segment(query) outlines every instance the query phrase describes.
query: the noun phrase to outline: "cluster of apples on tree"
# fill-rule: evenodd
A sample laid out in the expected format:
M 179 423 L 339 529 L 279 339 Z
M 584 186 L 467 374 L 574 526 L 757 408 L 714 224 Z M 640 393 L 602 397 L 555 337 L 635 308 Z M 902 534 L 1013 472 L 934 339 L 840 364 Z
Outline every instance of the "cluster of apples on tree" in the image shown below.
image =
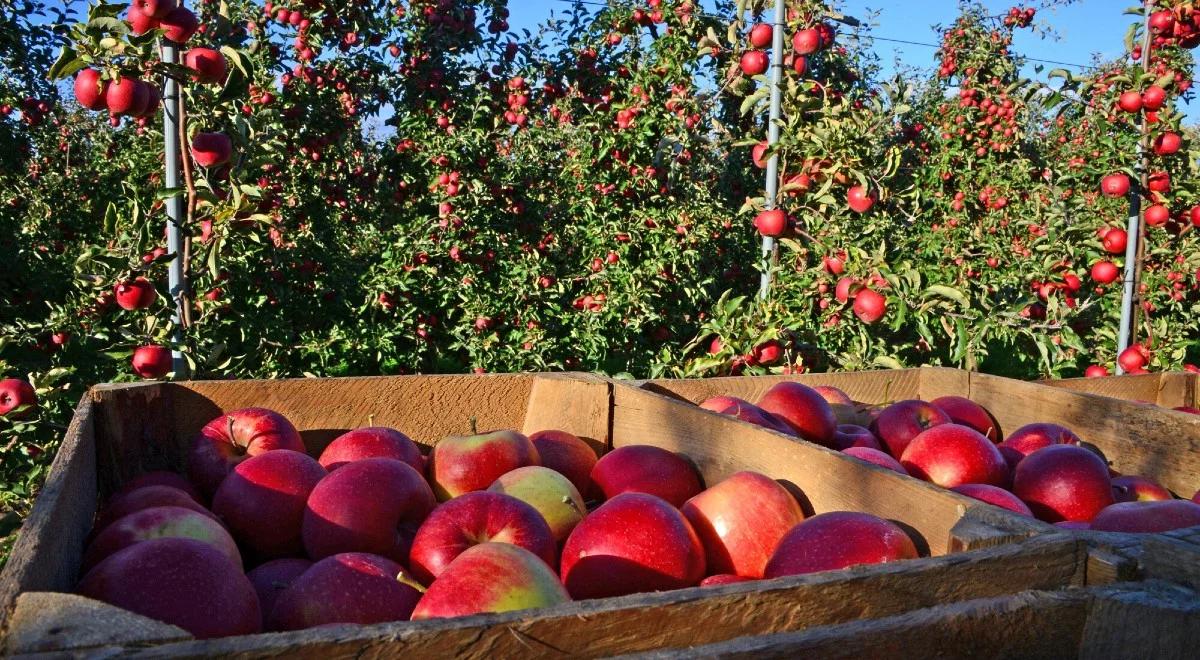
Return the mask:
M 1004 436 L 994 417 L 980 404 L 961 396 L 943 396 L 931 401 L 905 400 L 886 405 L 865 405 L 854 402 L 843 390 L 830 386 L 810 387 L 793 381 L 773 385 L 756 404 L 728 396 L 711 397 L 700 404 L 702 408 L 843 452 L 858 459 L 947 488 L 976 499 L 1065 528 L 1115 532 L 1150 533 L 1200 525 L 1200 489 L 1189 500 L 1179 499 L 1153 479 L 1138 475 L 1121 475 L 1112 469 L 1103 453 L 1066 427 L 1048 422 L 1028 424 Z
M 84 554 L 78 593 L 181 627 L 202 638 L 328 625 L 442 618 L 552 606 L 563 602 L 772 578 L 917 557 L 914 541 L 895 523 L 865 513 L 827 512 L 806 518 L 795 496 L 773 479 L 755 472 L 739 472 L 707 488 L 688 458 L 652 445 L 627 445 L 599 457 L 588 443 L 569 433 L 548 429 L 528 436 L 509 430 L 448 437 L 435 444 L 427 458 L 403 432 L 385 427 L 362 427 L 335 438 L 315 459 L 306 453 L 300 434 L 284 416 L 263 408 L 248 408 L 225 413 L 205 426 L 191 442 L 186 477 L 174 472 L 147 472 L 126 482 L 99 511 Z

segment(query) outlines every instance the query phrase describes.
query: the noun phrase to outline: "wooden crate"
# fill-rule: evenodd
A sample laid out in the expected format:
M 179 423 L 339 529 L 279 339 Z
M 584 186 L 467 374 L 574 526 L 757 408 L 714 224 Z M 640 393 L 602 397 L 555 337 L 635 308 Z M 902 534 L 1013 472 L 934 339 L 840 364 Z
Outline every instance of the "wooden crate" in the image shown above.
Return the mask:
M 1050 379 L 1039 382 L 1047 385 L 1079 392 L 1135 402 L 1155 404 L 1166 409 L 1181 407 L 1200 408 L 1200 374 L 1185 372 L 1175 372 L 1086 378 Z
M 655 380 L 642 382 L 642 388 L 695 403 L 720 393 L 755 401 L 776 382 L 791 380 L 811 385 L 831 385 L 841 388 L 855 400 L 866 403 L 882 403 L 911 398 L 928 400 L 945 395 L 964 395 L 989 409 L 1005 434 L 1031 422 L 1056 422 L 1072 429 L 1085 440 L 1099 447 L 1119 473 L 1149 476 L 1182 497 L 1191 497 L 1200 487 L 1200 417 L 1069 389 L 944 368 L 918 368 L 897 370 L 781 376 L 715 378 L 700 380 Z
M 47 480 L 0 580 L 1 613 L 7 653 L 66 650 L 79 654 L 262 657 L 277 656 L 320 657 L 404 653 L 418 656 L 563 654 L 593 657 L 724 641 L 742 635 L 784 632 L 802 627 L 889 616 L 934 605 L 1039 590 L 1058 590 L 1109 577 L 1093 570 L 1086 545 L 1077 538 L 1053 534 L 1016 543 L 1043 527 L 989 506 L 727 418 L 716 418 L 662 396 L 583 374 L 538 374 L 136 384 L 95 387 L 81 402 Z M 481 428 L 563 429 L 584 437 L 601 450 L 634 442 L 663 446 L 692 455 L 709 484 L 738 469 L 755 469 L 800 486 L 813 508 L 869 511 L 905 522 L 933 557 L 776 580 L 573 603 L 553 608 L 449 620 L 338 627 L 202 641 L 190 640 L 181 630 L 67 593 L 76 584 L 85 536 L 101 499 L 129 478 L 145 470 L 181 467 L 188 439 L 218 412 L 251 405 L 271 407 L 292 419 L 313 455 L 344 430 L 368 424 L 396 426 L 427 447 L 447 435 L 466 431 L 473 416 Z M 905 503 L 903 507 L 883 506 L 877 501 Z M 946 555 L 964 547 L 978 550 Z M 705 425 L 721 433 L 702 432 Z

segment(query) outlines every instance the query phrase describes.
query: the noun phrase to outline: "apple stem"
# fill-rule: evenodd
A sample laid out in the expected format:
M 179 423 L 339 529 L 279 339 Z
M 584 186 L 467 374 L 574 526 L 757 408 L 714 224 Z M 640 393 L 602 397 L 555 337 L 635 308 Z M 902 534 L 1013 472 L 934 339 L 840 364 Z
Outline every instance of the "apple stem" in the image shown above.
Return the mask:
M 234 420 L 233 416 L 227 416 L 227 430 L 230 440 L 230 442 L 236 446 L 236 442 L 234 434 Z
M 412 587 L 423 594 L 428 590 L 415 579 L 410 577 L 406 572 L 402 571 L 396 575 L 396 580 L 401 583 Z
M 477 419 L 474 415 L 469 418 L 470 427 L 470 431 L 471 435 L 478 435 L 477 426 Z
M 569 496 L 564 495 L 562 498 L 563 503 L 569 506 L 573 509 L 578 513 L 582 515 L 586 515 L 586 511 L 581 510 L 574 500 L 574 499 Z
M 368 415 L 368 425 L 369 427 L 373 427 L 375 426 L 374 422 L 374 418 L 375 416 L 373 413 Z

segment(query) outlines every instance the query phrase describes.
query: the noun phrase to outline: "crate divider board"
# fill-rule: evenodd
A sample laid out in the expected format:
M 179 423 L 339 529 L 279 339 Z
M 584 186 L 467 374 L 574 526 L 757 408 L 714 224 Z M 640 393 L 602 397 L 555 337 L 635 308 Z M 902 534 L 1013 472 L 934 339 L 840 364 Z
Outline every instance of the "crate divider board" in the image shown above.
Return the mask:
M 1092 378 L 1046 379 L 1039 382 L 1049 386 L 1135 402 L 1152 403 L 1165 408 L 1173 408 L 1183 406 L 1200 408 L 1200 374 L 1185 372 L 1166 372 L 1149 374 L 1132 374 Z

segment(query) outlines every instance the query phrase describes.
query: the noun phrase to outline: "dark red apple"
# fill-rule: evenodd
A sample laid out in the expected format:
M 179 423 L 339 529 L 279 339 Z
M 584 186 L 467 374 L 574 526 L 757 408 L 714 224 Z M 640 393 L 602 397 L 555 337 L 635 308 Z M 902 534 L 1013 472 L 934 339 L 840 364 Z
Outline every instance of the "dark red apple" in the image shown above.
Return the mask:
M 901 457 L 909 443 L 920 433 L 930 428 L 951 422 L 950 417 L 937 407 L 929 403 L 918 400 L 902 400 L 883 409 L 873 423 L 871 429 L 882 442 L 892 456 L 897 458 Z
M 194 81 L 202 83 L 221 83 L 225 81 L 227 66 L 224 56 L 218 51 L 207 48 L 193 48 L 184 53 L 184 63 L 186 67 L 192 70 L 192 77 Z
M 969 484 L 1004 485 L 1008 476 L 1008 468 L 1004 458 L 994 444 L 979 432 L 967 426 L 951 423 L 929 428 L 915 437 L 904 450 L 900 462 L 910 474 L 946 488 Z
M 908 473 L 899 461 L 881 450 L 868 447 L 849 447 L 840 451 L 845 454 L 907 476 Z
M 246 574 L 258 596 L 264 629 L 269 623 L 271 614 L 280 594 L 284 591 L 301 575 L 314 564 L 306 558 L 283 558 L 273 560 L 260 565 Z
M 238 463 L 221 484 L 213 499 L 212 509 L 226 524 L 236 539 L 258 559 L 270 559 L 301 554 L 304 548 L 301 536 L 301 529 L 307 500 L 311 492 L 326 474 L 325 469 L 314 459 L 304 453 L 282 449 L 260 454 Z
M 100 513 L 93 527 L 96 534 L 113 522 L 129 514 L 146 509 L 163 506 L 180 507 L 192 510 L 217 520 L 216 516 L 185 491 L 170 486 L 160 485 L 147 485 L 122 495 L 114 495 Z
M 842 424 L 837 427 L 834 437 L 833 448 L 840 451 L 852 447 L 866 447 L 882 451 L 882 445 L 870 430 L 860 426 L 851 424 Z
M 152 471 L 140 474 L 127 481 L 111 496 L 110 501 L 141 488 L 149 486 L 168 486 L 182 491 L 186 493 L 199 503 L 203 503 L 202 496 L 190 481 L 178 473 L 166 471 Z
M 1165 501 L 1140 501 L 1115 503 L 1101 510 L 1091 521 L 1091 530 L 1133 533 L 1157 533 L 1194 526 L 1200 526 L 1200 504 L 1186 500 L 1169 500 Z
M 678 455 L 660 447 L 645 445 L 628 445 L 609 452 L 596 463 L 591 475 L 591 480 L 605 499 L 612 499 L 623 493 L 644 493 L 657 496 L 677 507 L 703 490 L 700 477 L 693 466 L 686 460 Z
M 198 165 L 207 168 L 223 165 L 230 160 L 232 153 L 232 143 L 230 137 L 224 133 L 208 132 L 201 132 L 196 134 L 192 140 L 190 147 L 192 155 Z
M 663 499 L 642 493 L 628 492 L 615 496 L 584 519 L 571 534 L 563 549 L 560 574 L 568 592 L 576 599 L 602 598 L 644 592 L 678 589 L 696 585 L 705 575 L 705 552 L 697 534 L 680 511 Z
M 1036 517 L 1051 523 L 1064 520 L 1090 522 L 1099 511 L 1115 502 L 1108 467 L 1096 454 L 1082 447 L 1068 444 L 1056 444 L 1041 448 L 1027 455 L 1017 466 L 1014 477 L 1013 492 L 1028 505 Z
M 419 585 L 407 578 L 403 566 L 384 557 L 366 553 L 348 552 L 327 557 L 317 562 L 293 581 L 278 597 L 268 620 L 271 630 L 295 630 L 338 623 L 367 624 L 408 620 L 421 596 Z
M 729 573 L 752 578 L 760 578 L 780 539 L 793 527 L 804 519 L 804 514 L 794 497 L 779 483 L 757 472 L 743 471 L 736 473 L 685 502 L 681 510 L 699 537 L 705 550 L 707 570 L 712 573 Z
M 1117 502 L 1154 501 L 1170 500 L 1174 498 L 1169 490 L 1149 478 L 1133 475 L 1124 475 L 1112 478 L 1112 484 L 1114 491 L 1114 496 Z
M 241 569 L 242 561 L 237 545 L 226 529 L 209 514 L 197 512 L 188 508 L 169 506 L 163 506 L 138 510 L 108 524 L 91 542 L 83 556 L 83 572 L 123 549 L 156 538 L 187 538 L 206 543 L 223 554 L 230 563 Z
M 419 527 L 436 505 L 434 495 L 421 475 L 408 464 L 391 458 L 366 458 L 349 463 L 331 472 L 316 485 L 308 499 L 302 525 L 302 537 L 307 554 L 314 559 L 321 559 L 338 553 L 363 552 L 384 556 L 401 563 L 407 563 L 412 539 Z
M 133 353 L 131 359 L 131 365 L 135 373 L 145 379 L 159 379 L 170 373 L 173 367 L 172 353 L 167 347 L 156 345 L 145 345 L 137 348 Z
M 209 422 L 193 439 L 189 455 L 188 470 L 192 482 L 208 497 L 212 497 L 221 483 L 236 465 L 247 458 L 278 449 L 285 449 L 304 453 L 306 449 L 298 431 L 282 414 L 263 408 L 245 408 L 224 414 Z
M 766 568 L 764 577 L 771 578 L 840 569 L 857 565 L 881 563 L 919 557 L 910 537 L 896 524 L 869 514 L 843 511 L 819 514 L 800 523 L 784 536 Z
M 952 422 L 969 427 L 981 433 L 994 443 L 999 442 L 1001 438 L 999 425 L 991 414 L 982 406 L 966 397 L 956 396 L 942 396 L 930 402 L 948 415 Z
M 762 395 L 757 406 L 781 419 L 795 430 L 801 438 L 826 446 L 832 445 L 833 437 L 837 424 L 832 408 L 822 395 L 810 387 L 796 382 L 784 382 L 776 383 Z
M 734 397 L 715 397 L 702 403 L 701 407 L 717 405 L 719 400 L 731 400 L 735 402 L 717 411 L 718 412 L 761 427 L 777 431 L 793 437 L 798 437 L 796 431 L 779 417 L 764 410 L 755 405 Z
M 559 430 L 542 430 L 532 434 L 528 437 L 537 450 L 542 465 L 558 472 L 568 478 L 582 495 L 587 496 L 591 489 L 590 473 L 598 459 L 596 453 L 585 441 L 570 433 Z
M 14 378 L 0 380 L 0 417 L 5 417 L 12 420 L 20 420 L 27 419 L 38 403 L 36 393 L 30 383 L 22 379 Z
M 110 556 L 86 574 L 76 589 L 80 594 L 182 628 L 200 639 L 256 633 L 261 630 L 261 617 L 258 599 L 253 586 L 240 569 L 222 553 L 206 543 L 185 538 L 154 538 L 128 547 Z
M 964 484 L 951 488 L 951 490 L 975 499 L 1001 507 L 1020 514 L 1032 517 L 1032 513 L 1026 504 L 1010 492 L 999 487 L 985 484 Z
M 367 427 L 350 431 L 333 440 L 320 455 L 319 462 L 326 470 L 332 471 L 351 461 L 377 457 L 392 458 L 407 463 L 419 472 L 425 473 L 425 460 L 418 446 L 406 435 L 397 430 L 384 427 Z
M 1049 423 L 1033 423 L 1021 427 L 1008 436 L 1001 445 L 1017 452 L 1022 455 L 1028 455 L 1033 452 L 1044 447 L 1060 444 L 1079 445 L 1082 441 L 1073 431 L 1057 424 Z

